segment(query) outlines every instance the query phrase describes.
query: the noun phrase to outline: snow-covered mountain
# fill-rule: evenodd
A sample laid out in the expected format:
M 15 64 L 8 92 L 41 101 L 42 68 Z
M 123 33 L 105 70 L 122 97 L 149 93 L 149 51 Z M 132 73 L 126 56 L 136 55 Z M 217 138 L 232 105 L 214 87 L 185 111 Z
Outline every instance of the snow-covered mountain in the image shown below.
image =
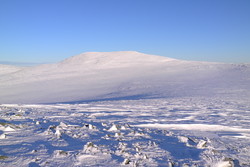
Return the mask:
M 31 166 L 122 166 L 173 166 L 246 167 L 250 167 L 250 105 L 249 101 L 250 95 L 250 64 L 233 64 L 185 61 L 134 52 L 84 53 L 54 64 L 47 64 L 30 67 L 19 67 L 4 65 L 0 65 L 0 103 L 13 103 L 11 104 L 0 104 L 0 166 L 18 166 L 22 167 Z M 50 104 L 33 104 L 35 103 L 52 103 Z
M 96 52 L 84 53 L 54 64 L 47 64 L 31 67 L 27 67 L 23 68 L 3 65 L 0 65 L 0 103 L 44 103 L 67 102 L 72 102 L 90 100 L 111 99 L 149 98 L 172 97 L 195 96 L 240 96 L 249 97 L 250 83 L 250 64 L 231 64 L 204 62 L 183 61 L 159 56 L 145 54 L 132 51 L 125 51 L 123 52 Z

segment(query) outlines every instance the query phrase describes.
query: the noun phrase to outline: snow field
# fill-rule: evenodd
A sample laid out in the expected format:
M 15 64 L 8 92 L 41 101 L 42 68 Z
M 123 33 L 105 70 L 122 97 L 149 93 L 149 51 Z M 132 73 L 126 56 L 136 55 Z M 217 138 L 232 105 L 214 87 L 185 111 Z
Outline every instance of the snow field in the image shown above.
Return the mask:
M 242 166 L 250 166 L 250 145 L 249 118 L 250 106 L 247 100 L 237 99 L 225 100 L 213 98 L 208 98 L 204 99 L 200 98 L 172 98 L 167 99 L 130 100 L 110 101 L 104 101 L 74 104 L 34 105 L 0 105 L 0 118 L 0 143 L 1 147 L 0 152 L 0 156 L 5 158 L 0 159 L 0 166 L 45 166 L 139 166 L 213 166 L 217 167 Z
M 208 96 L 212 97 L 216 96 L 227 97 L 233 96 L 250 97 L 250 64 L 229 64 L 205 62 L 198 62 L 178 60 L 160 56 L 150 55 L 131 51 L 123 52 L 99 52 L 84 53 L 54 64 L 47 64 L 36 66 L 23 68 L 0 65 L 0 103 L 25 104 L 50 103 L 66 103 L 79 101 L 117 99 L 163 98 Z
M 232 64 L 185 61 L 130 51 L 123 52 L 96 52 L 84 53 L 54 64 L 47 64 L 30 67 L 20 67 L 0 65 L 0 166 L 45 167 L 117 166 L 152 166 L 186 167 L 190 166 L 221 167 L 245 167 L 250 166 L 250 106 L 249 102 L 250 92 L 250 64 Z

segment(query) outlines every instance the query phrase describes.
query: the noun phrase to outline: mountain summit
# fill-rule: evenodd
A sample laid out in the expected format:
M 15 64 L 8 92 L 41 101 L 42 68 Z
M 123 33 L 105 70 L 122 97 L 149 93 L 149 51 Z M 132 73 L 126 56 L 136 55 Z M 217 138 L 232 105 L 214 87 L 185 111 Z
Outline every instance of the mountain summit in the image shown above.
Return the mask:
M 139 52 L 133 51 L 119 51 L 115 52 L 89 52 L 85 53 L 75 56 L 69 58 L 59 63 L 65 65 L 65 64 L 70 65 L 86 65 L 108 67 L 121 67 L 135 65 L 144 65 L 158 63 L 170 61 L 176 59 L 173 59 L 165 57 L 153 55 L 144 54 Z
M 117 99 L 152 98 L 181 97 L 204 96 L 225 96 L 234 95 L 247 96 L 250 88 L 250 65 L 246 65 L 186 61 L 178 60 L 160 56 L 150 55 L 132 51 L 122 51 L 120 52 L 90 52 L 71 57 L 63 61 L 53 64 L 46 64 L 32 67 L 20 68 L 8 68 L 0 66 L 1 75 L 0 80 L 0 103 L 44 103 L 73 102 L 91 100 Z

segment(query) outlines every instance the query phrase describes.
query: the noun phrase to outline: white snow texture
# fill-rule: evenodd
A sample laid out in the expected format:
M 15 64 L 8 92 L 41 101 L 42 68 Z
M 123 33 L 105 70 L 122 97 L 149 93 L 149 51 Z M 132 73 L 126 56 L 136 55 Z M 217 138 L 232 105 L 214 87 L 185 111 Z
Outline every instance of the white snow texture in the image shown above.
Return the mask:
M 47 64 L 30 67 L 18 67 L 6 65 L 0 65 L 0 166 L 40 167 L 48 167 L 119 166 L 143 166 L 194 167 L 198 166 L 213 167 L 250 167 L 250 64 L 234 64 L 186 61 L 129 51 L 122 52 L 99 52 L 84 53 L 54 64 Z

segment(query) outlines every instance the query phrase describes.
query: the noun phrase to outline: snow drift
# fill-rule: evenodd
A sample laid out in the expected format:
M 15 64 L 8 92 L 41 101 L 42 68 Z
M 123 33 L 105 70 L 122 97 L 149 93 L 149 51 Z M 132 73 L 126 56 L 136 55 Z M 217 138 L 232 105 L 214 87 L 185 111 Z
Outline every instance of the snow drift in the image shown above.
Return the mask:
M 69 102 L 85 101 L 89 100 L 146 98 L 178 97 L 189 96 L 236 96 L 249 97 L 250 83 L 250 64 L 231 64 L 204 62 L 198 62 L 178 60 L 159 56 L 151 55 L 130 51 L 124 52 L 96 52 L 84 53 L 54 64 L 47 64 L 31 67 L 20 68 L 12 66 L 0 65 L 0 103 L 46 103 Z

